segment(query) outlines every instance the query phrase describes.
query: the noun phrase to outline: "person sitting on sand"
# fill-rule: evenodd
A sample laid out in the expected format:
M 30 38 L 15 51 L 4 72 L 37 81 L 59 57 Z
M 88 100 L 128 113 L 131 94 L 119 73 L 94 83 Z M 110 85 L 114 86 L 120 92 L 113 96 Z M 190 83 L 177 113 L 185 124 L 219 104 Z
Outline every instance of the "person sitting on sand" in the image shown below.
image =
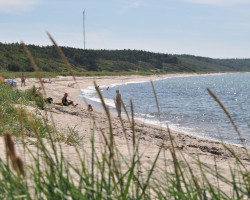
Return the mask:
M 116 90 L 116 99 L 115 104 L 116 102 L 116 108 L 118 113 L 118 117 L 122 116 L 121 115 L 121 95 L 119 94 L 119 90 Z
M 67 99 L 68 95 L 68 93 L 65 93 L 63 98 L 62 99 L 62 103 L 64 106 L 68 106 L 71 105 L 75 107 L 79 104 L 74 105 L 74 102 Z
M 42 89 L 40 86 L 35 92 L 35 97 L 39 96 L 40 93 Z
M 93 111 L 93 107 L 89 104 L 88 105 L 88 110 L 89 112 Z

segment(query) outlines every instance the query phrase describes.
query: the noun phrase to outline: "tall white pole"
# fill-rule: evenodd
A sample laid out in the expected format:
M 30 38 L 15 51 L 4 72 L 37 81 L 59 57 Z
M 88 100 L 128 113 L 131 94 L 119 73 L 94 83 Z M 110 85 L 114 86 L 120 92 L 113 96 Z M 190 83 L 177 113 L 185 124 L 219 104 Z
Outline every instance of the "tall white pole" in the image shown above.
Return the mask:
M 84 51 L 85 49 L 85 9 L 83 12 L 83 39 L 84 41 L 83 40 L 84 44 Z

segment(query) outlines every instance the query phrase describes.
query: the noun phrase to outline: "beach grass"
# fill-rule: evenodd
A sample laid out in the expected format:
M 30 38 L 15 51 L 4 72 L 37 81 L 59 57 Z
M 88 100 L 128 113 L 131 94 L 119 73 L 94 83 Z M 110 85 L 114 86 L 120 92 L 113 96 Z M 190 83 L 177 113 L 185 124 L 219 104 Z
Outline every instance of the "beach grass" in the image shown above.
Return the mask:
M 0 89 L 0 107 L 1 137 L 5 142 L 6 160 L 0 158 L 0 195 L 0 199 L 111 199 L 205 199 L 250 199 L 250 173 L 235 152 L 227 144 L 222 145 L 232 154 L 237 164 L 231 168 L 231 177 L 226 177 L 214 167 L 210 167 L 200 161 L 199 157 L 193 157 L 192 161 L 186 157 L 185 153 L 178 148 L 175 142 L 170 129 L 165 132 L 161 129 L 159 133 L 169 135 L 170 145 L 166 145 L 165 140 L 163 139 L 156 155 L 152 158 L 149 166 L 145 167 L 142 159 L 144 155 L 140 150 L 140 137 L 137 137 L 135 131 L 136 127 L 134 116 L 133 102 L 131 99 L 131 109 L 129 113 L 122 102 L 127 119 L 119 119 L 124 128 L 124 120 L 127 120 L 132 134 L 131 138 L 127 137 L 125 127 L 123 133 L 127 141 L 129 156 L 120 151 L 114 136 L 112 117 L 99 89 L 96 84 L 96 89 L 103 106 L 109 126 L 107 130 L 98 129 L 93 115 L 89 129 L 91 149 L 91 153 L 87 154 L 81 146 L 81 133 L 76 132 L 74 128 L 67 134 L 67 140 L 59 140 L 60 136 L 50 122 L 31 113 L 30 106 L 39 112 L 43 112 L 37 104 L 32 96 L 34 88 L 26 92 L 22 92 L 1 82 Z M 67 160 L 62 148 L 62 141 L 74 144 L 74 155 L 80 164 L 76 166 Z M 171 160 L 164 156 L 165 166 L 156 165 L 162 152 L 171 154 Z M 95 134 L 101 135 L 103 142 L 100 150 L 96 151 Z M 157 96 L 152 82 L 152 89 L 154 93 L 158 110 L 160 117 L 160 110 L 157 102 Z M 28 136 L 34 138 L 34 144 L 27 145 Z M 226 193 L 221 185 L 230 187 L 230 192 Z M 23 154 L 33 161 L 26 164 Z M 193 169 L 194 164 L 199 169 L 198 173 Z M 245 156 L 249 159 L 248 151 L 244 151 Z M 23 149 L 15 148 L 20 143 Z M 216 166 L 216 158 L 213 165 Z M 212 183 L 211 179 L 216 181 Z

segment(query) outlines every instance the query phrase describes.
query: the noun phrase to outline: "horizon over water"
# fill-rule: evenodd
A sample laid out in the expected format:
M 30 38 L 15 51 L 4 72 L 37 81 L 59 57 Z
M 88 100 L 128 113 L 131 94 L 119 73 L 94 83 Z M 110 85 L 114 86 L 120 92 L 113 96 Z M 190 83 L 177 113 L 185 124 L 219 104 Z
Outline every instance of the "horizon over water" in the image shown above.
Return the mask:
M 234 120 L 242 136 L 245 140 L 245 145 L 250 148 L 250 73 L 237 73 L 233 74 L 202 75 L 182 77 L 174 77 L 153 81 L 160 107 L 160 119 L 158 112 L 152 88 L 150 81 L 119 84 L 113 84 L 109 86 L 109 90 L 105 90 L 108 86 L 99 86 L 106 103 L 112 112 L 116 112 L 114 100 L 116 94 L 115 90 L 119 89 L 123 100 L 128 111 L 130 111 L 130 99 L 132 99 L 135 113 L 135 118 L 147 123 L 165 126 L 168 124 L 171 129 L 196 136 L 241 145 L 239 137 L 233 127 L 226 115 L 220 107 L 208 93 L 206 89 L 207 87 L 211 89 L 224 105 Z M 94 87 L 89 87 L 82 90 L 82 97 L 89 103 L 98 108 L 102 107 L 99 99 Z

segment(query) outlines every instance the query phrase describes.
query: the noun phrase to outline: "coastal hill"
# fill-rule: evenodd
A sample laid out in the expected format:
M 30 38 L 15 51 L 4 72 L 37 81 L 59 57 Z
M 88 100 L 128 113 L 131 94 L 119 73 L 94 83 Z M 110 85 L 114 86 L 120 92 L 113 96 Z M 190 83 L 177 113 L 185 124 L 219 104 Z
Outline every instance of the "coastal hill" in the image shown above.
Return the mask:
M 159 53 L 155 53 L 139 50 L 88 50 L 66 47 L 61 47 L 70 64 L 71 64 L 75 72 L 99 71 L 118 72 L 139 72 L 161 73 L 192 72 L 243 72 L 250 71 L 250 59 L 216 59 L 187 55 L 176 55 Z M 17 72 L 22 71 L 31 72 L 34 70 L 30 63 L 28 58 L 21 44 L 17 43 L 8 44 L 0 43 L 0 71 L 4 72 L 5 71 Z M 41 71 L 48 72 L 63 72 L 68 71 L 65 65 L 56 50 L 54 46 L 46 46 L 26 45 L 35 59 L 36 63 Z

